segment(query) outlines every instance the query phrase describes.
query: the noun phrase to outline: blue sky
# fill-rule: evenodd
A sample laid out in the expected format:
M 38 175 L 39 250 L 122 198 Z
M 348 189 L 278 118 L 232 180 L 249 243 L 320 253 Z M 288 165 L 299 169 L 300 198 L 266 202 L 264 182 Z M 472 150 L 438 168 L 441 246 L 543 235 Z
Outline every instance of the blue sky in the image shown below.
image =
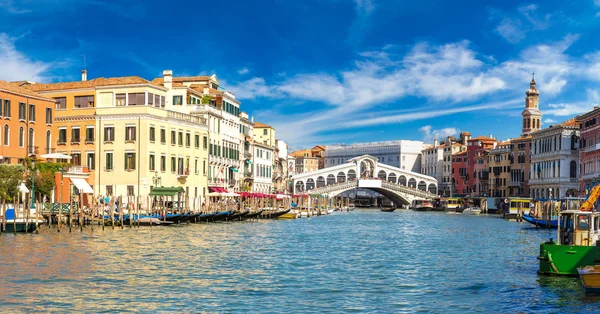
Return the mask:
M 544 126 L 563 121 L 593 108 L 600 100 L 600 43 L 596 35 L 600 29 L 600 0 L 523 2 L 519 1 L 440 1 L 362 0 L 178 1 L 20 0 L 0 0 L 0 80 L 62 81 L 79 79 L 85 54 L 89 78 L 137 75 L 149 79 L 161 76 L 164 69 L 172 69 L 175 76 L 217 74 L 223 87 L 234 92 L 242 102 L 242 109 L 260 121 L 277 127 L 277 137 L 289 142 L 292 148 L 308 147 L 317 144 L 341 143 L 401 139 L 431 140 L 463 131 L 505 139 L 519 136 L 524 98 L 533 70 L 541 94 L 540 106 L 544 116 Z

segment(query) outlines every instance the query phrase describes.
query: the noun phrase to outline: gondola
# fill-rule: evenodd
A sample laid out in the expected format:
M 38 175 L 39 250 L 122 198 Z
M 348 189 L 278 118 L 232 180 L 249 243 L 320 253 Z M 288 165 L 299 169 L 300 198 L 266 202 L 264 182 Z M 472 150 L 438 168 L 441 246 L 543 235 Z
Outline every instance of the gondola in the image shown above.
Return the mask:
M 535 218 L 528 214 L 524 214 L 522 219 L 530 223 L 539 227 L 544 228 L 557 229 L 558 227 L 558 219 L 554 219 L 550 220 L 551 221 Z
M 231 215 L 231 211 L 224 211 L 222 212 L 216 212 L 214 216 L 209 221 L 213 222 L 222 221 L 226 219 Z
M 184 217 L 182 214 L 166 214 L 166 218 L 162 217 L 160 218 L 165 218 L 161 220 L 171 221 L 173 223 L 180 223 L 181 221 Z
M 203 222 L 207 222 L 212 221 L 212 218 L 217 214 L 213 213 L 208 213 L 204 214 L 200 214 L 198 218 L 198 221 Z
M 246 214 L 246 215 L 241 217 L 242 220 L 251 219 L 255 219 L 259 217 L 262 214 L 263 210 L 259 210 L 259 211 L 251 213 Z
M 286 209 L 288 210 L 279 211 L 271 213 L 268 214 L 268 218 L 273 219 L 275 219 L 282 215 L 287 213 L 291 211 L 291 209 Z
M 187 213 L 189 214 L 184 214 L 180 222 L 180 223 L 193 222 L 195 221 L 200 214 L 198 213 Z
M 380 211 L 385 212 L 394 212 L 396 208 L 397 207 L 380 207 Z
M 243 216 L 246 216 L 251 211 L 247 210 L 243 212 L 234 212 L 233 215 L 228 216 L 227 219 L 229 221 L 241 220 Z

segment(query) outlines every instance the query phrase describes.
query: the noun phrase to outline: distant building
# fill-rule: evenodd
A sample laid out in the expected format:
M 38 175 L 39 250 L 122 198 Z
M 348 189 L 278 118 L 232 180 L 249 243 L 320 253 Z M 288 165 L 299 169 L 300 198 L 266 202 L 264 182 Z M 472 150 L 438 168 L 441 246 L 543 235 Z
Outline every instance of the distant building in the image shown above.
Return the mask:
M 522 131 L 521 135 L 526 136 L 533 132 L 541 129 L 542 114 L 539 109 L 539 92 L 536 88 L 536 83 L 533 77 L 530 83 L 530 88 L 526 92 L 526 107 L 522 113 Z
M 258 122 L 254 122 L 253 135 L 255 143 L 260 143 L 271 147 L 275 147 L 276 143 L 275 142 L 275 130 L 272 126 L 262 123 Z
M 288 156 L 294 161 L 293 163 L 295 170 L 294 169 L 295 174 L 305 173 L 315 171 L 319 169 L 319 165 L 321 158 L 317 156 L 313 156 L 313 152 L 307 149 L 305 150 L 301 150 L 293 152 Z
M 512 161 L 511 156 L 511 146 L 510 142 L 500 142 L 495 148 L 490 150 L 488 157 L 489 177 L 488 196 L 495 197 L 508 197 L 510 196 L 508 183 L 510 182 L 511 166 Z M 482 194 L 479 196 L 486 196 Z
M 574 194 L 578 188 L 579 137 L 580 135 L 579 124 L 575 119 L 571 119 L 561 124 L 554 125 L 542 130 L 536 131 L 531 133 L 532 139 L 532 145 L 529 187 L 531 191 L 531 196 L 536 199 L 559 198 Z
M 474 196 L 484 196 L 479 189 L 480 185 L 479 184 L 480 180 L 476 177 L 475 166 L 475 159 L 483 154 L 483 151 L 488 151 L 496 147 L 498 141 L 490 136 L 489 137 L 481 136 L 467 140 L 467 162 L 466 167 L 467 171 L 465 179 L 466 181 L 466 194 Z
M 600 108 L 595 105 L 594 110 L 576 117 L 576 121 L 578 122 L 580 127 L 581 145 L 579 152 L 580 171 L 579 182 L 579 192 L 588 192 L 594 186 L 600 184 Z
M 452 155 L 452 188 L 451 195 L 467 195 L 467 178 L 468 180 L 467 171 L 467 166 L 468 154 L 466 150 L 462 152 L 458 152 Z
M 510 169 L 509 194 L 512 197 L 529 197 L 530 195 L 529 185 L 530 173 L 530 165 L 531 159 L 530 155 L 531 149 L 531 135 L 521 137 L 511 140 L 511 162 Z
M 254 178 L 252 188 L 252 192 L 263 193 L 267 194 L 272 192 L 272 188 L 273 184 L 272 180 L 273 176 L 273 156 L 274 150 L 271 146 L 259 143 L 254 143 Z
M 327 145 L 325 151 L 325 167 L 329 167 L 345 163 L 350 159 L 367 154 L 377 158 L 382 163 L 409 171 L 417 172 L 421 172 L 421 152 L 425 147 L 422 141 L 418 141 L 398 140 L 396 141 L 373 142 L 363 143 L 359 143 L 348 145 Z

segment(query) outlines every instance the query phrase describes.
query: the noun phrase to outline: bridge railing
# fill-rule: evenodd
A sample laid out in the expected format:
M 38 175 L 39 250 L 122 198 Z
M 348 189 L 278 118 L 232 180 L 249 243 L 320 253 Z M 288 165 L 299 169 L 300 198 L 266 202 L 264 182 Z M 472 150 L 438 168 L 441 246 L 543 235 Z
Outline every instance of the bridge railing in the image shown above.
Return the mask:
M 418 197 L 429 199 L 432 199 L 438 197 L 437 194 L 432 193 L 415 188 L 382 180 L 382 188 L 386 188 L 392 190 L 408 194 Z M 310 193 L 323 194 L 327 194 L 341 189 L 345 190 L 358 187 L 358 180 L 349 180 L 339 183 L 328 185 L 318 188 L 306 191 Z

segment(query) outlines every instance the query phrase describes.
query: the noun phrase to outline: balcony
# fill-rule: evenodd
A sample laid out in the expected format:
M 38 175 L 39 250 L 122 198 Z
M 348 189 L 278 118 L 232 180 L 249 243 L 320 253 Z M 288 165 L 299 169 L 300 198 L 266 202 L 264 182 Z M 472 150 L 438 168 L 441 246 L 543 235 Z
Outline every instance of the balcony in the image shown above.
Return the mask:
M 596 143 L 598 144 L 587 146 L 589 147 L 584 148 L 584 152 L 586 153 L 598 150 L 600 149 L 600 143 Z
M 70 166 L 67 171 L 69 173 L 84 173 L 83 168 L 83 166 Z
M 533 178 L 528 181 L 529 185 L 544 184 L 570 184 L 568 183 L 576 184 L 577 182 L 577 178 L 573 178 L 559 177 L 557 178 Z
M 518 181 L 509 181 L 508 184 L 508 186 L 513 187 L 521 187 L 523 186 L 524 182 Z
M 28 145 L 27 150 L 28 155 L 39 155 L 39 147 L 37 146 L 29 146 Z
M 252 154 L 249 152 L 244 152 L 244 158 L 248 159 L 252 158 Z
M 246 172 L 244 172 L 244 178 L 245 178 L 249 179 L 253 177 L 253 176 L 252 172 L 248 171 Z
M 180 171 L 178 172 L 176 177 L 178 178 L 176 179 L 184 179 L 188 177 L 189 175 L 189 169 L 184 169 L 186 170 Z

